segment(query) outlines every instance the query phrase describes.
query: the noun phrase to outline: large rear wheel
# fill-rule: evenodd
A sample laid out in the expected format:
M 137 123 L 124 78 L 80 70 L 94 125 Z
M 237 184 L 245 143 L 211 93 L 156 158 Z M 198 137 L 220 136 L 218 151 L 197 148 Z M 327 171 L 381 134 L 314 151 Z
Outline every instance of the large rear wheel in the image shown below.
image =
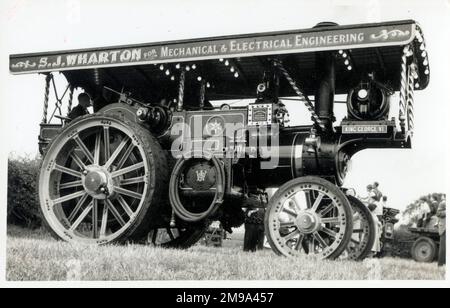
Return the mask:
M 139 240 L 149 234 L 149 217 L 156 213 L 159 204 L 167 193 L 168 172 L 166 155 L 156 140 L 144 129 L 136 124 L 107 115 L 97 114 L 83 117 L 67 126 L 51 143 L 44 157 L 39 179 L 39 194 L 41 210 L 46 223 L 56 237 L 69 242 L 79 242 L 89 244 L 103 244 L 133 240 Z

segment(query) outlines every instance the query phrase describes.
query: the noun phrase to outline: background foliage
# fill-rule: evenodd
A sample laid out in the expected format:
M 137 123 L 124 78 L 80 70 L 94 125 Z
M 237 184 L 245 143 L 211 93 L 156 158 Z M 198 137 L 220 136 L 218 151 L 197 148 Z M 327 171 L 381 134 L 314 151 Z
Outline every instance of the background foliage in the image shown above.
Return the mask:
M 39 205 L 37 189 L 37 180 L 40 164 L 41 162 L 39 158 L 21 157 L 9 157 L 8 162 L 8 185 L 7 208 L 7 220 L 8 224 L 13 224 L 34 229 L 40 227 L 42 222 L 40 213 L 39 212 Z
M 416 214 L 420 205 L 424 202 L 428 203 L 430 207 L 432 216 L 436 213 L 438 205 L 446 194 L 440 193 L 430 193 L 432 194 L 425 195 L 416 200 L 408 205 L 402 214 L 404 220 L 408 226 L 410 226 L 418 222 L 419 217 Z

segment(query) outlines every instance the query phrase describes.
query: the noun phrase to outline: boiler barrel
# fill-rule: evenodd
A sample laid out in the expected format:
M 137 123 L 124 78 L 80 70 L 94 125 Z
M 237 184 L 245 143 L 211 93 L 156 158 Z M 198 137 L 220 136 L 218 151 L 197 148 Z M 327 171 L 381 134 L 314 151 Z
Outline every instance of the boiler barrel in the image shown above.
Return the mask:
M 339 148 L 337 142 L 332 139 L 326 140 L 322 139 L 318 148 L 314 149 L 305 144 L 305 139 L 311 134 L 303 129 L 296 130 L 292 129 L 280 131 L 279 139 L 278 162 L 274 168 L 264 168 L 263 162 L 267 164 L 271 160 L 275 166 L 276 161 L 274 149 L 271 149 L 271 157 L 258 159 L 255 163 L 250 178 L 254 185 L 266 187 L 277 187 L 292 179 L 303 176 L 315 175 L 325 178 L 341 186 L 345 176 L 346 168 L 349 157 L 344 153 L 339 153 Z

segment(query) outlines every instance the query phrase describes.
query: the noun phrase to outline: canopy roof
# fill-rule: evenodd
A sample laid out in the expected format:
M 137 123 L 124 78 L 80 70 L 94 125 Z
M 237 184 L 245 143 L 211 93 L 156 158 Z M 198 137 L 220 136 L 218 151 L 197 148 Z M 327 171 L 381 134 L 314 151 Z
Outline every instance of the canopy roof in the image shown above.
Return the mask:
M 262 75 L 271 58 L 279 58 L 306 94 L 313 94 L 317 84 L 315 58 L 315 53 L 322 51 L 338 51 L 336 63 L 336 94 L 344 94 L 368 73 L 375 73 L 377 80 L 388 85 L 394 90 L 398 90 L 400 86 L 400 69 L 404 46 L 412 43 L 414 56 L 413 60 L 418 64 L 417 89 L 424 89 L 429 81 L 429 72 L 428 61 L 422 34 L 419 26 L 412 20 L 344 26 L 334 25 L 298 30 L 217 37 L 121 46 L 25 54 L 10 55 L 10 70 L 12 74 L 39 73 L 62 71 L 70 83 L 77 87 L 82 87 L 92 93 L 98 93 L 105 86 L 119 90 L 124 89 L 145 100 L 153 100 L 177 97 L 178 85 L 177 80 L 181 69 L 189 70 L 186 74 L 186 94 L 197 91 L 200 81 L 206 81 L 208 86 L 207 98 L 211 100 L 218 99 L 255 97 L 256 85 L 261 82 Z M 280 96 L 290 96 L 294 95 L 288 84 L 283 81 L 280 86 Z

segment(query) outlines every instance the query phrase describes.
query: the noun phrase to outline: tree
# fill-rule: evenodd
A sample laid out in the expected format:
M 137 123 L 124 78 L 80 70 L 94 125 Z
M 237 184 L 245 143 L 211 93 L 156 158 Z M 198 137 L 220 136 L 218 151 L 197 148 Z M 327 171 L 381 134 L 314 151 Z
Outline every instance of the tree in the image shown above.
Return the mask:
M 430 207 L 432 216 L 436 213 L 438 204 L 441 202 L 445 194 L 441 193 L 433 193 L 426 195 L 422 196 L 418 199 L 413 202 L 406 207 L 402 214 L 403 218 L 408 226 L 412 226 L 415 222 L 417 224 L 418 220 L 421 218 L 416 215 L 421 204 L 426 201 Z
M 35 158 L 33 159 L 26 157 L 10 158 L 8 160 L 8 185 L 7 208 L 7 223 L 33 228 L 39 227 L 41 224 L 41 219 L 39 211 L 39 203 L 37 195 L 37 178 L 40 164 L 40 160 Z

